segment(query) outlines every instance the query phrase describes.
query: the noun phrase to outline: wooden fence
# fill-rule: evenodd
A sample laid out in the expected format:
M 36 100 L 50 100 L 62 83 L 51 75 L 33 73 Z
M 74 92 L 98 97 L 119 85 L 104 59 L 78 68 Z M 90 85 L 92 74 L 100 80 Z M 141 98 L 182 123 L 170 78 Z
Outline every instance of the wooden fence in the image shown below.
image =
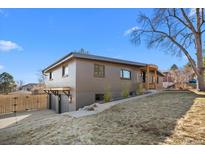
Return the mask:
M 46 109 L 47 107 L 47 95 L 43 94 L 39 95 L 34 95 L 28 94 L 30 95 L 20 94 L 17 94 L 13 95 L 0 95 L 0 114 L 4 114 L 9 113 L 23 111 L 43 109 Z

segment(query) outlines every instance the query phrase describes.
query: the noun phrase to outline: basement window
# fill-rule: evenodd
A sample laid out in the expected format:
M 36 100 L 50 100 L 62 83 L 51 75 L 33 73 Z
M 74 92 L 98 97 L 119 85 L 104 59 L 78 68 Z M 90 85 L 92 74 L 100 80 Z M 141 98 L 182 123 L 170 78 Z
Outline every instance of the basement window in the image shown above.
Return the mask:
M 95 94 L 95 99 L 96 103 L 97 101 L 101 101 L 104 100 L 104 94 Z

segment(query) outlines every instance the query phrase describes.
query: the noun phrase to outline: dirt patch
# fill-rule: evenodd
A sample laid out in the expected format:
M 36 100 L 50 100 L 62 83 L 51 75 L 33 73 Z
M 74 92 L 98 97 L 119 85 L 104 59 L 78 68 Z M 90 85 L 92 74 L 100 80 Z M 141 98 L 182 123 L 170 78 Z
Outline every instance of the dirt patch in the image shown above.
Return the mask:
M 204 128 L 205 114 L 204 98 L 201 98 L 200 103 L 195 103 L 198 95 L 188 92 L 166 92 L 135 100 L 130 101 L 127 103 L 114 106 L 108 110 L 95 115 L 79 118 L 72 118 L 66 115 L 61 115 L 55 114 L 50 111 L 34 112 L 32 116 L 21 121 L 16 125 L 11 126 L 5 129 L 0 129 L 0 144 L 178 144 L 204 144 L 205 142 Z M 193 131 L 192 137 L 192 143 L 188 139 Z M 183 136 L 179 135 L 179 131 L 185 135 Z M 187 135 L 187 138 L 183 137 Z

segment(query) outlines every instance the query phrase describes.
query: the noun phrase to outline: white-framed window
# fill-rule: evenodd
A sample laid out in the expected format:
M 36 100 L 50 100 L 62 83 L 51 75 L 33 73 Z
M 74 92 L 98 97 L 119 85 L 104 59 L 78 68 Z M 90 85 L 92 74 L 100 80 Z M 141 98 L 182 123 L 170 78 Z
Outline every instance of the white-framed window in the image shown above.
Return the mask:
M 68 66 L 63 66 L 62 69 L 62 77 L 67 77 L 68 75 Z

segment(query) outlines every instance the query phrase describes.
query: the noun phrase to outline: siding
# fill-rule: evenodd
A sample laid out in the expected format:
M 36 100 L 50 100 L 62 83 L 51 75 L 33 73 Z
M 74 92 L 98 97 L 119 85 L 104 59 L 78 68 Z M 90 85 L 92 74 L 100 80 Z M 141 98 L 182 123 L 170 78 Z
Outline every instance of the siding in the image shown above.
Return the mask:
M 78 58 L 79 59 L 73 59 L 70 61 L 53 69 L 53 80 L 49 80 L 47 75 L 46 86 L 49 87 L 71 87 L 72 102 L 68 105 L 69 111 L 74 111 L 84 106 L 89 105 L 95 102 L 95 94 L 101 94 L 105 93 L 106 89 L 110 89 L 111 95 L 112 93 L 112 98 L 116 98 L 121 96 L 123 89 L 128 88 L 130 92 L 136 90 L 136 86 L 137 82 L 141 82 L 142 81 L 140 77 L 141 72 L 139 68 L 140 67 L 128 65 L 118 64 L 113 63 L 82 59 Z M 105 78 L 100 78 L 94 77 L 94 64 L 100 64 L 105 66 Z M 125 69 L 131 71 L 131 80 L 124 80 L 120 78 L 120 69 Z M 62 77 L 62 65 L 68 65 L 68 69 L 69 73 L 68 77 Z M 157 86 L 160 87 L 162 78 L 159 78 L 160 84 Z M 155 74 L 151 73 L 149 81 L 151 81 L 151 76 Z M 62 99 L 65 100 L 67 99 Z
M 47 73 L 46 79 L 46 83 L 45 81 L 47 87 L 69 87 L 71 88 L 71 92 L 70 90 L 72 97 L 72 103 L 69 103 L 69 111 L 75 111 L 76 109 L 76 62 L 77 61 L 73 60 L 63 64 L 66 65 L 68 65 L 68 77 L 62 77 L 62 67 L 63 65 L 59 66 L 52 70 L 52 74 L 53 80 L 49 80 L 49 73 Z
M 81 59 L 77 59 L 76 63 L 77 63 L 76 71 L 77 75 L 76 80 L 77 104 L 77 108 L 83 107 L 84 105 L 88 105 L 94 103 L 95 101 L 95 94 L 98 93 L 104 93 L 106 89 L 110 88 L 111 93 L 113 98 L 120 97 L 123 89 L 128 86 L 130 92 L 131 91 L 135 91 L 136 83 L 141 81 L 139 77 L 140 71 L 138 67 L 129 66 L 129 65 L 116 64 L 104 62 L 94 61 Z M 103 78 L 98 78 L 94 77 L 94 64 L 98 64 L 105 65 L 105 77 Z M 131 70 L 131 80 L 124 80 L 120 78 L 120 70 L 122 69 Z

